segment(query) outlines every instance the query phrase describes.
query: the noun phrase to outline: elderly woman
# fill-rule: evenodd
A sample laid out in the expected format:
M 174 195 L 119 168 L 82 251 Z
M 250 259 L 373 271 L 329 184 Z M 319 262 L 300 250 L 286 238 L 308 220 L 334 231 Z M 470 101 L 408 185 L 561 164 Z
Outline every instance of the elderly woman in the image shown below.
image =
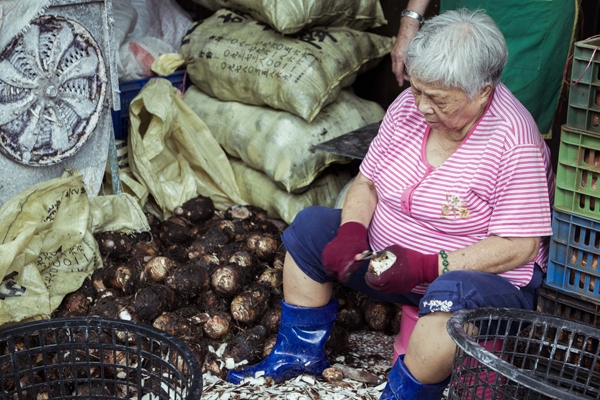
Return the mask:
M 491 19 L 483 13 L 461 9 L 442 14 L 428 21 L 411 43 L 406 54 L 406 65 L 410 76 L 411 88 L 400 95 L 388 109 L 380 129 L 360 167 L 360 172 L 348 192 L 342 210 L 314 206 L 303 210 L 282 236 L 287 252 L 284 268 L 284 299 L 278 340 L 271 354 L 259 364 L 229 374 L 228 379 L 236 384 L 246 377 L 265 375 L 280 381 L 305 373 L 318 375 L 329 365 L 324 347 L 336 316 L 337 304 L 331 297 L 334 279 L 379 300 L 419 306 L 419 319 L 410 338 L 406 354 L 398 358 L 389 375 L 382 399 L 440 399 L 451 373 L 455 344 L 446 331 L 446 323 L 454 311 L 488 306 L 533 309 L 547 259 L 549 237 L 551 233 L 550 195 L 553 191 L 553 176 L 549 152 L 531 116 L 499 80 L 508 56 L 504 38 Z M 359 258 L 364 250 L 390 250 L 396 257 L 395 263 L 380 276 L 368 271 L 368 262 Z

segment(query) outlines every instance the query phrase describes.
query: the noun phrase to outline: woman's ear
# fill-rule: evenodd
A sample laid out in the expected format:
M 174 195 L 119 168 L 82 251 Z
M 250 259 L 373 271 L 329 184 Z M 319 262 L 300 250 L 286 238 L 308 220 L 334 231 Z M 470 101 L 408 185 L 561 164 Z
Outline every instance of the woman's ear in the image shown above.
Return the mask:
M 493 87 L 491 83 L 488 83 L 487 85 L 478 92 L 476 96 L 482 105 L 483 104 L 487 104 L 493 90 Z

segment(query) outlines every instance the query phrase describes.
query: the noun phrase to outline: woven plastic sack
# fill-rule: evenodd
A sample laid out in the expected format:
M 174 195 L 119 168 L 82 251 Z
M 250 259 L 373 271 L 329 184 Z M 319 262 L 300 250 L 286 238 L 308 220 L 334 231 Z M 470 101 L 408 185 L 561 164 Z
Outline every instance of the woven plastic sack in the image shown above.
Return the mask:
M 330 27 L 314 28 L 295 35 L 284 36 L 245 15 L 224 9 L 218 11 L 206 20 L 193 24 L 183 40 L 180 51 L 186 61 L 188 74 L 192 82 L 204 92 L 223 101 L 238 101 L 246 104 L 265 105 L 297 115 L 311 122 L 323 107 L 337 99 L 341 90 L 354 82 L 358 74 L 376 65 L 391 49 L 394 39 L 345 27 Z
M 192 0 L 213 11 L 223 8 L 227 8 L 251 15 L 256 20 L 267 24 L 277 31 L 286 34 L 292 34 L 314 26 L 346 26 L 359 30 L 363 30 L 377 27 L 387 24 L 379 0 L 338 0 L 334 1 L 312 0 Z
M 327 152 L 311 151 L 312 147 L 369 124 L 381 121 L 385 112 L 379 104 L 359 98 L 349 90 L 342 91 L 338 99 L 324 108 L 311 123 L 291 113 L 266 107 L 249 105 L 237 102 L 224 102 L 207 95 L 192 85 L 186 92 L 184 100 L 206 124 L 218 142 L 229 155 L 243 160 L 245 164 L 264 173 L 282 188 L 289 192 L 295 192 L 309 185 L 321 171 L 331 164 L 349 162 L 348 158 Z
M 80 287 L 84 279 L 92 273 L 95 268 L 103 266 L 97 244 L 93 236 L 88 197 L 81 174 L 74 171 L 68 171 L 61 177 L 39 183 L 21 192 L 7 201 L 0 210 L 0 279 L 0 326 L 23 321 L 49 318 L 51 313 L 61 302 L 64 296 Z
M 348 170 L 338 165 L 333 165 L 326 170 L 301 194 L 291 194 L 277 187 L 275 183 L 264 174 L 249 167 L 240 160 L 230 157 L 230 161 L 243 199 L 250 204 L 258 206 L 266 210 L 270 218 L 277 218 L 289 223 L 293 221 L 298 212 L 309 206 L 316 205 L 334 207 L 339 194 L 347 182 L 351 180 L 352 176 Z
M 181 92 L 165 78 L 152 78 L 132 101 L 129 108 L 130 122 L 130 129 L 128 133 L 128 162 L 131 172 L 137 181 L 148 189 L 148 193 L 156 204 L 150 211 L 163 220 L 171 216 L 174 209 L 193 197 L 200 195 L 211 197 L 217 209 L 224 209 L 232 205 L 242 203 L 235 180 L 225 153 L 216 141 L 205 124 L 183 101 Z M 147 202 L 142 205 L 146 208 Z

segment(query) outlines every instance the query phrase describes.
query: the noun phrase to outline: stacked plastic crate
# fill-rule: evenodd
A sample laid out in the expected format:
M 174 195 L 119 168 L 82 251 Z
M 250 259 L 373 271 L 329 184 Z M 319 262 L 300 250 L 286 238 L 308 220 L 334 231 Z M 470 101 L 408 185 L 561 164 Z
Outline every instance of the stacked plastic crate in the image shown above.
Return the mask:
M 561 130 L 561 139 L 558 157 L 557 182 L 553 215 L 553 234 L 551 242 L 547 276 L 540 293 L 538 307 L 540 311 L 591 324 L 600 327 L 600 185 L 598 181 L 600 173 L 600 38 L 576 42 L 574 51 L 567 121 Z

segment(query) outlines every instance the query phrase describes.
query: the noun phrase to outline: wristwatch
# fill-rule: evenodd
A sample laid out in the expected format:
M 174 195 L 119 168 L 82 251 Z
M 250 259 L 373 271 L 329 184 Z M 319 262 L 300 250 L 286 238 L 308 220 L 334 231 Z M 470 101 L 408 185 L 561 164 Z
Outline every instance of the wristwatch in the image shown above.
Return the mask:
M 405 9 L 401 13 L 401 17 L 409 17 L 418 20 L 421 25 L 425 22 L 425 18 L 416 12 Z

